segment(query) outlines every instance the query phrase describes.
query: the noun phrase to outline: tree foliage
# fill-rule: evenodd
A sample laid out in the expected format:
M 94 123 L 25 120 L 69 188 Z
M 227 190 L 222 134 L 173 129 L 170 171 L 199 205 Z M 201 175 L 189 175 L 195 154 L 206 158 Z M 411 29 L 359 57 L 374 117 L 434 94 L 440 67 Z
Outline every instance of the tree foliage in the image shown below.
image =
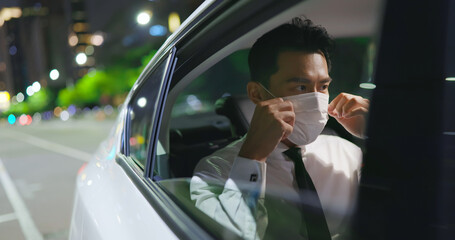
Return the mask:
M 39 112 L 47 110 L 52 109 L 52 105 L 53 95 L 48 89 L 42 88 L 41 90 L 26 98 L 24 102 L 18 103 L 12 103 L 9 109 L 1 114 L 4 116 L 11 114 L 17 115 L 24 114 L 32 114 L 36 112 Z
M 102 104 L 107 104 L 103 100 L 113 104 L 112 99 L 119 96 L 124 96 L 131 88 L 146 65 L 157 51 L 153 51 L 149 54 L 142 58 L 140 66 L 130 67 L 123 60 L 114 65 L 107 67 L 102 70 L 93 70 L 78 80 L 74 86 L 63 89 L 58 93 L 57 102 L 58 106 L 68 106 L 72 104 L 79 106 L 88 106 Z M 136 55 L 138 53 L 132 52 Z

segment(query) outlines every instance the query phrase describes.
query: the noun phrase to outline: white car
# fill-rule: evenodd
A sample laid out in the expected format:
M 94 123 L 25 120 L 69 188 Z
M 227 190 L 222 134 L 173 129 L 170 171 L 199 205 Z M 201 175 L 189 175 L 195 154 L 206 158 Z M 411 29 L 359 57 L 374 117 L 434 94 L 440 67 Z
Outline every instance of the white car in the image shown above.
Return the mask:
M 455 148 L 455 81 L 455 0 L 384 1 L 378 0 L 281 0 L 233 1 L 211 0 L 203 3 L 163 45 L 141 74 L 126 100 L 110 136 L 102 143 L 93 159 L 79 171 L 70 234 L 70 239 L 233 239 L 240 237 L 195 207 L 189 196 L 189 184 L 195 164 L 203 157 L 225 146 L 245 133 L 252 113 L 250 108 L 239 110 L 245 116 L 236 121 L 215 104 L 217 99 L 240 98 L 244 95 L 248 74 L 246 59 L 248 50 L 259 36 L 296 16 L 303 15 L 326 28 L 337 40 L 338 49 L 334 56 L 332 76 L 335 80 L 330 93 L 349 91 L 372 99 L 366 142 L 351 138 L 332 121 L 329 130 L 358 144 L 364 151 L 364 163 L 356 213 L 351 229 L 350 239 L 452 239 L 455 233 Z M 284 218 L 279 227 L 285 229 L 289 225 Z M 285 204 L 281 210 L 287 211 Z

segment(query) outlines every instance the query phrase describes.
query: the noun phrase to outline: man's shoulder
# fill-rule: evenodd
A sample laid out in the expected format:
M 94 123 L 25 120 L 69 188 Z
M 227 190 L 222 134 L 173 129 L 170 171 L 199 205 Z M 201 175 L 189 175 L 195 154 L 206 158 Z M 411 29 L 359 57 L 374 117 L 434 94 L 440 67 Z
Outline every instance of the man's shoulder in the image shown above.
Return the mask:
M 227 177 L 235 159 L 239 152 L 245 138 L 240 139 L 233 142 L 227 146 L 215 152 L 210 155 L 203 158 L 199 161 L 195 168 L 194 173 L 195 174 L 201 173 L 210 175 L 213 174 L 224 177 Z

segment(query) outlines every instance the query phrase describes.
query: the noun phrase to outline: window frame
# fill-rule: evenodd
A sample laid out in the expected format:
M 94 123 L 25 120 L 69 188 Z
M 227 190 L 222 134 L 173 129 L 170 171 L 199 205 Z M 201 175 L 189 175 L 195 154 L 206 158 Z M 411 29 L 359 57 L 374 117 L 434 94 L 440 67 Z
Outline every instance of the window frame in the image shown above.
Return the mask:
M 154 158 L 154 153 L 156 150 L 156 143 L 157 139 L 156 135 L 157 127 L 159 130 L 159 124 L 161 121 L 161 112 L 165 98 L 167 95 L 169 84 L 177 59 L 175 54 L 176 50 L 174 46 L 170 50 L 160 56 L 153 69 L 149 70 L 145 77 L 139 79 L 138 84 L 133 87 L 134 91 L 129 98 L 129 100 L 126 106 L 126 110 L 125 125 L 123 135 L 123 147 L 124 151 L 122 155 L 129 159 L 129 163 L 133 165 L 134 170 L 145 177 L 149 176 L 149 174 L 153 172 L 151 161 L 152 162 Z M 145 85 L 149 78 L 156 72 L 157 68 L 163 66 L 160 64 L 165 64 L 164 73 L 162 77 L 162 81 L 156 101 L 158 103 L 156 108 L 150 116 L 151 119 L 150 134 L 146 137 L 149 141 L 146 150 L 147 151 L 144 168 L 143 169 L 137 161 L 130 156 L 130 147 L 129 138 L 131 135 L 131 113 L 134 102 L 132 101 L 139 93 L 142 86 Z

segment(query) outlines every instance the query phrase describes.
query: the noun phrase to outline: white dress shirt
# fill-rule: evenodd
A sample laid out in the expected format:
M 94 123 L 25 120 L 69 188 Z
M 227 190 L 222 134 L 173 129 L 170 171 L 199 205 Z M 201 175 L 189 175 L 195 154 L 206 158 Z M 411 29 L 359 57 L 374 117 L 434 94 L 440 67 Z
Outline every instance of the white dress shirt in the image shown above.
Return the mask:
M 240 157 L 238 153 L 243 143 L 243 138 L 201 160 L 196 167 L 190 186 L 191 198 L 195 201 L 198 208 L 214 219 L 245 238 L 250 239 L 257 239 L 263 237 L 267 223 L 266 211 L 262 211 L 262 203 L 265 194 L 288 199 L 298 199 L 298 193 L 299 189 L 294 174 L 294 163 L 282 153 L 289 148 L 282 143 L 270 154 L 265 163 Z M 334 239 L 338 233 L 342 232 L 354 208 L 359 180 L 362 156 L 360 148 L 348 141 L 336 136 L 320 135 L 314 142 L 305 146 L 301 146 L 304 165 L 312 180 L 318 193 L 331 235 Z M 260 209 L 249 211 L 253 206 Z M 224 186 L 221 190 L 213 186 Z

